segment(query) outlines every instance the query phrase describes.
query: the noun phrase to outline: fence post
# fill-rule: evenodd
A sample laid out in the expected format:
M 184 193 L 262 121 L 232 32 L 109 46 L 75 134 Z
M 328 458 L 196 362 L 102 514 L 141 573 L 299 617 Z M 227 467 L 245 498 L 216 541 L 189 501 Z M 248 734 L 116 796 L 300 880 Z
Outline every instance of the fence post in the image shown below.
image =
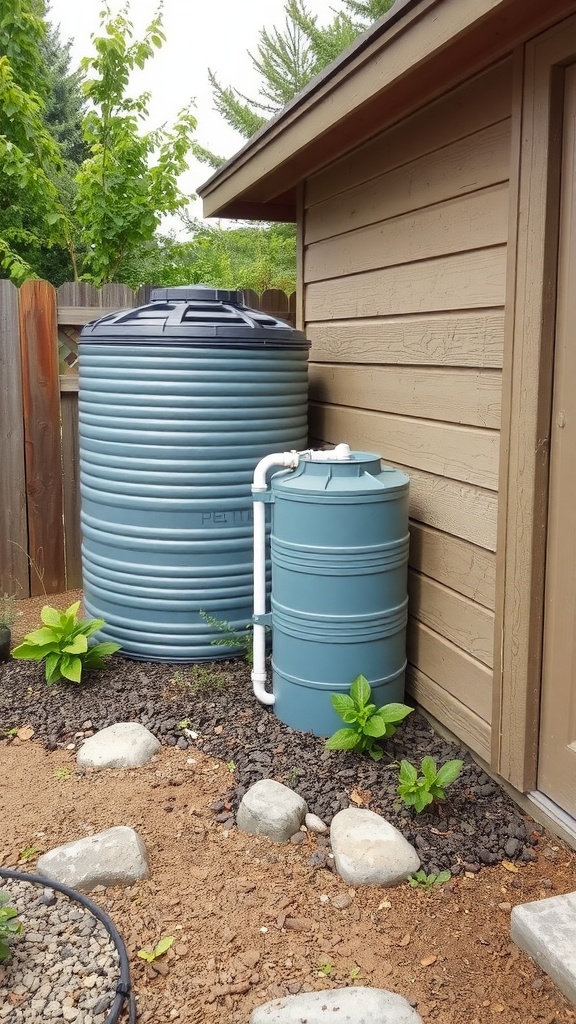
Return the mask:
M 27 523 L 21 364 L 19 339 L 18 292 L 15 286 L 7 280 L 0 280 L 0 593 L 14 594 L 18 598 L 26 598 L 30 594 Z
M 48 282 L 29 279 L 20 288 L 20 330 L 28 524 L 28 550 L 32 563 L 30 577 L 31 595 L 58 593 L 66 589 L 64 547 L 60 418 L 60 395 L 57 335 L 56 292 Z

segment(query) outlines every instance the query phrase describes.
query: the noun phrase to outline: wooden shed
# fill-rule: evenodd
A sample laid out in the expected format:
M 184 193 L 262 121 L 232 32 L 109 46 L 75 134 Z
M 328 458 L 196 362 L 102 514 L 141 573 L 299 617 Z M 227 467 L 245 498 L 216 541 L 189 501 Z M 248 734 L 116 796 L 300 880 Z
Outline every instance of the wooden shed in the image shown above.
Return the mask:
M 415 699 L 521 793 L 529 794 L 534 812 L 576 837 L 576 58 L 576 3 L 572 0 L 401 0 L 200 188 L 206 216 L 295 221 L 298 227 L 298 319 L 311 341 L 311 420 L 314 437 L 380 453 L 386 462 L 406 468 L 411 478 L 409 689 Z

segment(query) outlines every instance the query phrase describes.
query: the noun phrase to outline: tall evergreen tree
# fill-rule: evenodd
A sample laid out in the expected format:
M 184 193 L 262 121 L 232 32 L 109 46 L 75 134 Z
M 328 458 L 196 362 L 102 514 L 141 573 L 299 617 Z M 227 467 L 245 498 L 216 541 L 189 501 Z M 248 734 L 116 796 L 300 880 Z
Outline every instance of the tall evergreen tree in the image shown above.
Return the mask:
M 260 88 L 257 98 L 249 98 L 233 86 L 222 86 L 214 73 L 209 70 L 209 79 L 212 86 L 215 108 L 232 128 L 245 138 L 251 137 L 272 116 L 280 110 L 321 71 L 392 6 L 394 0 L 341 0 L 344 9 L 334 12 L 334 18 L 326 25 L 319 25 L 317 15 L 313 15 L 306 5 L 306 0 L 286 0 L 284 9 L 285 19 L 283 27 L 260 31 L 256 54 L 249 53 L 252 64 L 260 77 Z M 196 144 L 193 151 L 198 159 L 216 168 L 226 160 Z

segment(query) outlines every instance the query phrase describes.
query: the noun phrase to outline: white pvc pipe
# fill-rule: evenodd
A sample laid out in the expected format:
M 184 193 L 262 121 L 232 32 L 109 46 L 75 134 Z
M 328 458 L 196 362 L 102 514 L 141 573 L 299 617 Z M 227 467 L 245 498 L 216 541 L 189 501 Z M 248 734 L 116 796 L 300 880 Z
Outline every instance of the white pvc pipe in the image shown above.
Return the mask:
M 265 522 L 265 502 L 255 500 L 253 509 L 254 521 L 254 615 L 264 615 L 266 611 L 266 545 Z M 266 677 L 265 658 L 266 629 L 264 624 L 253 623 L 253 665 L 251 676 L 254 694 L 261 703 L 271 706 L 275 701 L 275 695 L 265 690 Z M 295 451 L 267 455 L 259 462 L 255 469 L 252 487 L 252 494 L 267 492 L 268 486 L 266 477 L 269 470 L 276 467 L 295 469 L 299 461 L 299 454 Z
M 296 469 L 301 457 L 316 461 L 345 461 L 350 459 L 350 447 L 346 444 L 339 444 L 334 449 L 318 450 L 310 450 L 299 453 L 295 451 L 271 454 L 263 458 L 256 467 L 251 490 L 253 494 L 263 493 L 268 490 L 267 474 L 271 468 L 280 467 L 288 469 Z M 265 502 L 256 500 L 253 504 L 254 530 L 254 616 L 264 615 L 266 611 L 266 546 L 265 523 Z M 267 678 L 265 664 L 266 629 L 264 624 L 253 623 L 253 665 L 251 676 L 254 694 L 261 703 L 272 706 L 276 700 L 274 694 L 266 691 L 265 686 Z

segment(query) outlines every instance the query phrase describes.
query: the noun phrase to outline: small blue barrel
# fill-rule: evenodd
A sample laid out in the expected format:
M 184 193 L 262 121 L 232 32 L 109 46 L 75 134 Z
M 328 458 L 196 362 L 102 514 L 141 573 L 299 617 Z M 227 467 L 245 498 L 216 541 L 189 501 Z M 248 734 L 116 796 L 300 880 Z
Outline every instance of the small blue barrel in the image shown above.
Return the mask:
M 280 472 L 272 478 L 272 531 L 271 536 L 273 676 L 276 715 L 289 726 L 325 737 L 344 725 L 331 705 L 331 693 L 347 693 L 354 679 L 362 673 L 371 684 L 373 700 L 377 705 L 403 700 L 406 662 L 408 527 L 408 477 L 402 472 L 382 465 L 378 455 L 352 451 L 348 461 L 318 462 L 303 458 L 295 472 Z
M 244 306 L 242 293 L 196 287 L 157 289 L 147 305 L 109 315 L 83 328 L 79 348 L 79 418 L 84 601 L 87 615 L 106 619 L 99 638 L 117 641 L 127 656 L 155 661 L 199 661 L 238 654 L 238 646 L 213 646 L 224 635 L 211 620 L 228 623 L 234 630 L 243 632 L 252 621 L 253 561 L 251 482 L 255 466 L 264 455 L 280 450 L 305 447 L 307 440 L 307 375 L 308 341 L 286 323 Z

